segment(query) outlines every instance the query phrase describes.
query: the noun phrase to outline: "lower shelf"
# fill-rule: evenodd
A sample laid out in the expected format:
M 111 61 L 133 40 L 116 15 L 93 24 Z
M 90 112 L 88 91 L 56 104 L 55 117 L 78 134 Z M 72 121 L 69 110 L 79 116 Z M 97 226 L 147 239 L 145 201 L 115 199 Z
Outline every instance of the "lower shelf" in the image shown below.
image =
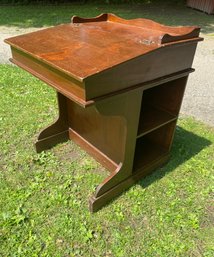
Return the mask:
M 152 142 L 146 138 L 140 138 L 142 139 L 137 141 L 134 163 L 133 171 L 136 172 L 145 169 L 145 173 L 149 165 L 151 167 L 151 171 L 153 166 L 156 167 L 159 162 L 161 163 L 163 159 L 167 159 L 165 158 L 169 156 L 169 151 L 159 145 Z

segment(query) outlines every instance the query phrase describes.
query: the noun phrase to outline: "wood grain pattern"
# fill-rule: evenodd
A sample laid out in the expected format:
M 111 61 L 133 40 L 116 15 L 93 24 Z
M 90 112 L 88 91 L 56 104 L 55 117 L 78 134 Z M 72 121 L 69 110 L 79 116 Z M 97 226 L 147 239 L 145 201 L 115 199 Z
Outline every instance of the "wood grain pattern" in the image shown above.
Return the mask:
M 159 45 L 161 39 L 167 42 L 166 38 L 173 37 L 173 42 L 176 43 L 185 39 L 194 39 L 196 42 L 200 40 L 198 27 L 171 27 L 162 25 L 149 20 L 141 19 L 125 20 L 110 14 L 103 14 L 104 17 L 110 17 L 110 20 L 106 20 L 100 21 L 100 18 L 90 19 L 86 19 L 84 23 L 80 22 L 60 25 L 46 29 L 7 39 L 5 41 L 14 47 L 28 54 L 32 55 L 36 58 L 72 76 L 81 81 L 85 78 L 141 55 L 152 51 L 163 46 Z M 73 21 L 78 19 L 74 16 Z
M 86 19 L 78 17 L 74 17 L 72 23 L 65 24 L 4 40 L 13 47 L 13 62 L 23 63 L 28 62 L 27 66 L 30 65 L 29 60 L 18 60 L 17 53 L 22 53 L 23 58 L 27 56 L 44 69 L 54 70 L 63 73 L 66 78 L 60 78 L 65 80 L 63 86 L 68 90 L 67 85 L 67 81 L 73 81 L 73 85 L 70 88 L 72 94 L 85 101 L 144 82 L 171 74 L 175 71 L 181 71 L 191 67 L 196 46 L 198 41 L 202 40 L 199 36 L 199 27 L 173 27 L 165 26 L 149 20 L 141 19 L 126 20 L 118 17 L 112 14 L 104 14 L 96 18 Z M 52 86 L 57 87 L 57 83 L 52 82 Z M 37 73 L 42 73 L 41 68 Z M 173 59 L 174 65 L 170 65 Z M 121 80 L 121 76 L 126 76 Z M 156 57 L 158 53 L 159 58 Z

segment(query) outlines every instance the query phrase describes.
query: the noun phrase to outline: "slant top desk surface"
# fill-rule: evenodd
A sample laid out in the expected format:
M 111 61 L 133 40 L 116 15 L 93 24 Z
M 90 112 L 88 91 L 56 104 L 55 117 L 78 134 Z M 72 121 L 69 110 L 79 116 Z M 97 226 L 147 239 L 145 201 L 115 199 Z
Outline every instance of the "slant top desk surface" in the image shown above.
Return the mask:
M 170 27 L 162 25 L 152 21 L 140 18 L 132 20 L 124 20 L 112 14 L 104 14 L 92 19 L 83 19 L 75 16 L 70 24 L 64 24 L 8 39 L 6 42 L 32 56 L 64 72 L 81 81 L 85 78 L 142 55 L 164 46 L 167 44 L 188 39 L 193 38 L 198 36 L 199 28 L 195 27 Z

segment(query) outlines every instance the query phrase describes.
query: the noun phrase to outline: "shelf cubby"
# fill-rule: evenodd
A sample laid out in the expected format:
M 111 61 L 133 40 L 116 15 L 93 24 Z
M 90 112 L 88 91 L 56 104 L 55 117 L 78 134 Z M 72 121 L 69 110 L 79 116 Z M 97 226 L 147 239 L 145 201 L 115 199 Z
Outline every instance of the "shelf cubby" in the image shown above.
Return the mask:
M 187 77 L 183 77 L 178 79 L 162 84 L 152 88 L 144 90 L 142 100 L 141 110 L 138 129 L 138 138 L 160 127 L 165 125 L 170 122 L 177 119 L 181 104 L 184 92 Z
M 177 119 L 177 116 L 170 113 L 155 106 L 144 105 L 141 115 L 143 119 L 144 120 L 139 123 L 138 136 L 136 137 L 140 137 L 147 133 L 152 131 L 172 121 Z M 150 117 L 155 117 L 155 119 L 154 119 Z
M 173 137 L 176 124 L 176 120 L 175 120 L 157 129 L 152 131 L 141 137 L 137 139 L 136 143 L 135 154 L 133 169 L 134 172 L 139 172 L 137 171 L 144 170 L 146 174 L 151 169 L 153 170 L 155 167 L 157 165 L 169 156 L 169 154 Z

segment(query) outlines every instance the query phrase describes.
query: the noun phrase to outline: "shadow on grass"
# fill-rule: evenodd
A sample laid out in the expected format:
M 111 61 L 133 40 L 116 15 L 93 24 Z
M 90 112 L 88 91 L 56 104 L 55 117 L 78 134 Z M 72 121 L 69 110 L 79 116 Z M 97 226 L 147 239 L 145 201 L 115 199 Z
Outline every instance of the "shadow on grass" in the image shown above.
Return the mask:
M 191 132 L 184 129 L 179 126 L 176 126 L 176 130 L 174 139 L 171 151 L 171 157 L 169 161 L 161 168 L 156 169 L 149 175 L 148 175 L 140 180 L 141 181 L 136 181 L 136 185 L 137 184 L 144 188 L 148 187 L 148 186 L 164 177 L 167 174 L 174 171 L 176 168 L 196 155 L 205 148 L 211 145 L 213 143 L 212 142 Z M 111 199 L 105 206 L 107 206 L 113 203 L 116 199 L 120 197 L 122 193 L 117 196 Z M 123 191 L 123 193 L 129 191 L 132 186 Z
M 202 150 L 212 144 L 211 143 L 211 142 L 205 138 L 201 137 L 178 126 L 177 126 L 174 140 L 171 152 L 171 157 L 168 163 L 161 169 L 159 169 L 152 174 L 143 179 L 139 182 L 137 183 L 140 185 L 144 188 L 149 186 L 149 185 L 165 176 L 167 174 L 171 172 L 177 167 L 196 155 Z
M 167 1 L 163 1 L 161 2 L 143 4 L 119 4 L 121 5 L 91 3 L 81 4 L 76 3 L 64 5 L 40 5 L 14 6 L 0 6 L 0 26 L 16 26 L 20 28 L 53 26 L 58 24 L 70 22 L 70 18 L 74 15 L 78 15 L 84 17 L 93 17 L 99 15 L 100 13 L 111 12 L 128 19 L 141 17 L 151 19 L 164 24 L 172 26 L 187 25 L 196 25 L 201 27 L 203 33 L 214 33 L 214 15 L 208 15 L 202 12 L 187 8 L 184 3 L 178 4 Z

